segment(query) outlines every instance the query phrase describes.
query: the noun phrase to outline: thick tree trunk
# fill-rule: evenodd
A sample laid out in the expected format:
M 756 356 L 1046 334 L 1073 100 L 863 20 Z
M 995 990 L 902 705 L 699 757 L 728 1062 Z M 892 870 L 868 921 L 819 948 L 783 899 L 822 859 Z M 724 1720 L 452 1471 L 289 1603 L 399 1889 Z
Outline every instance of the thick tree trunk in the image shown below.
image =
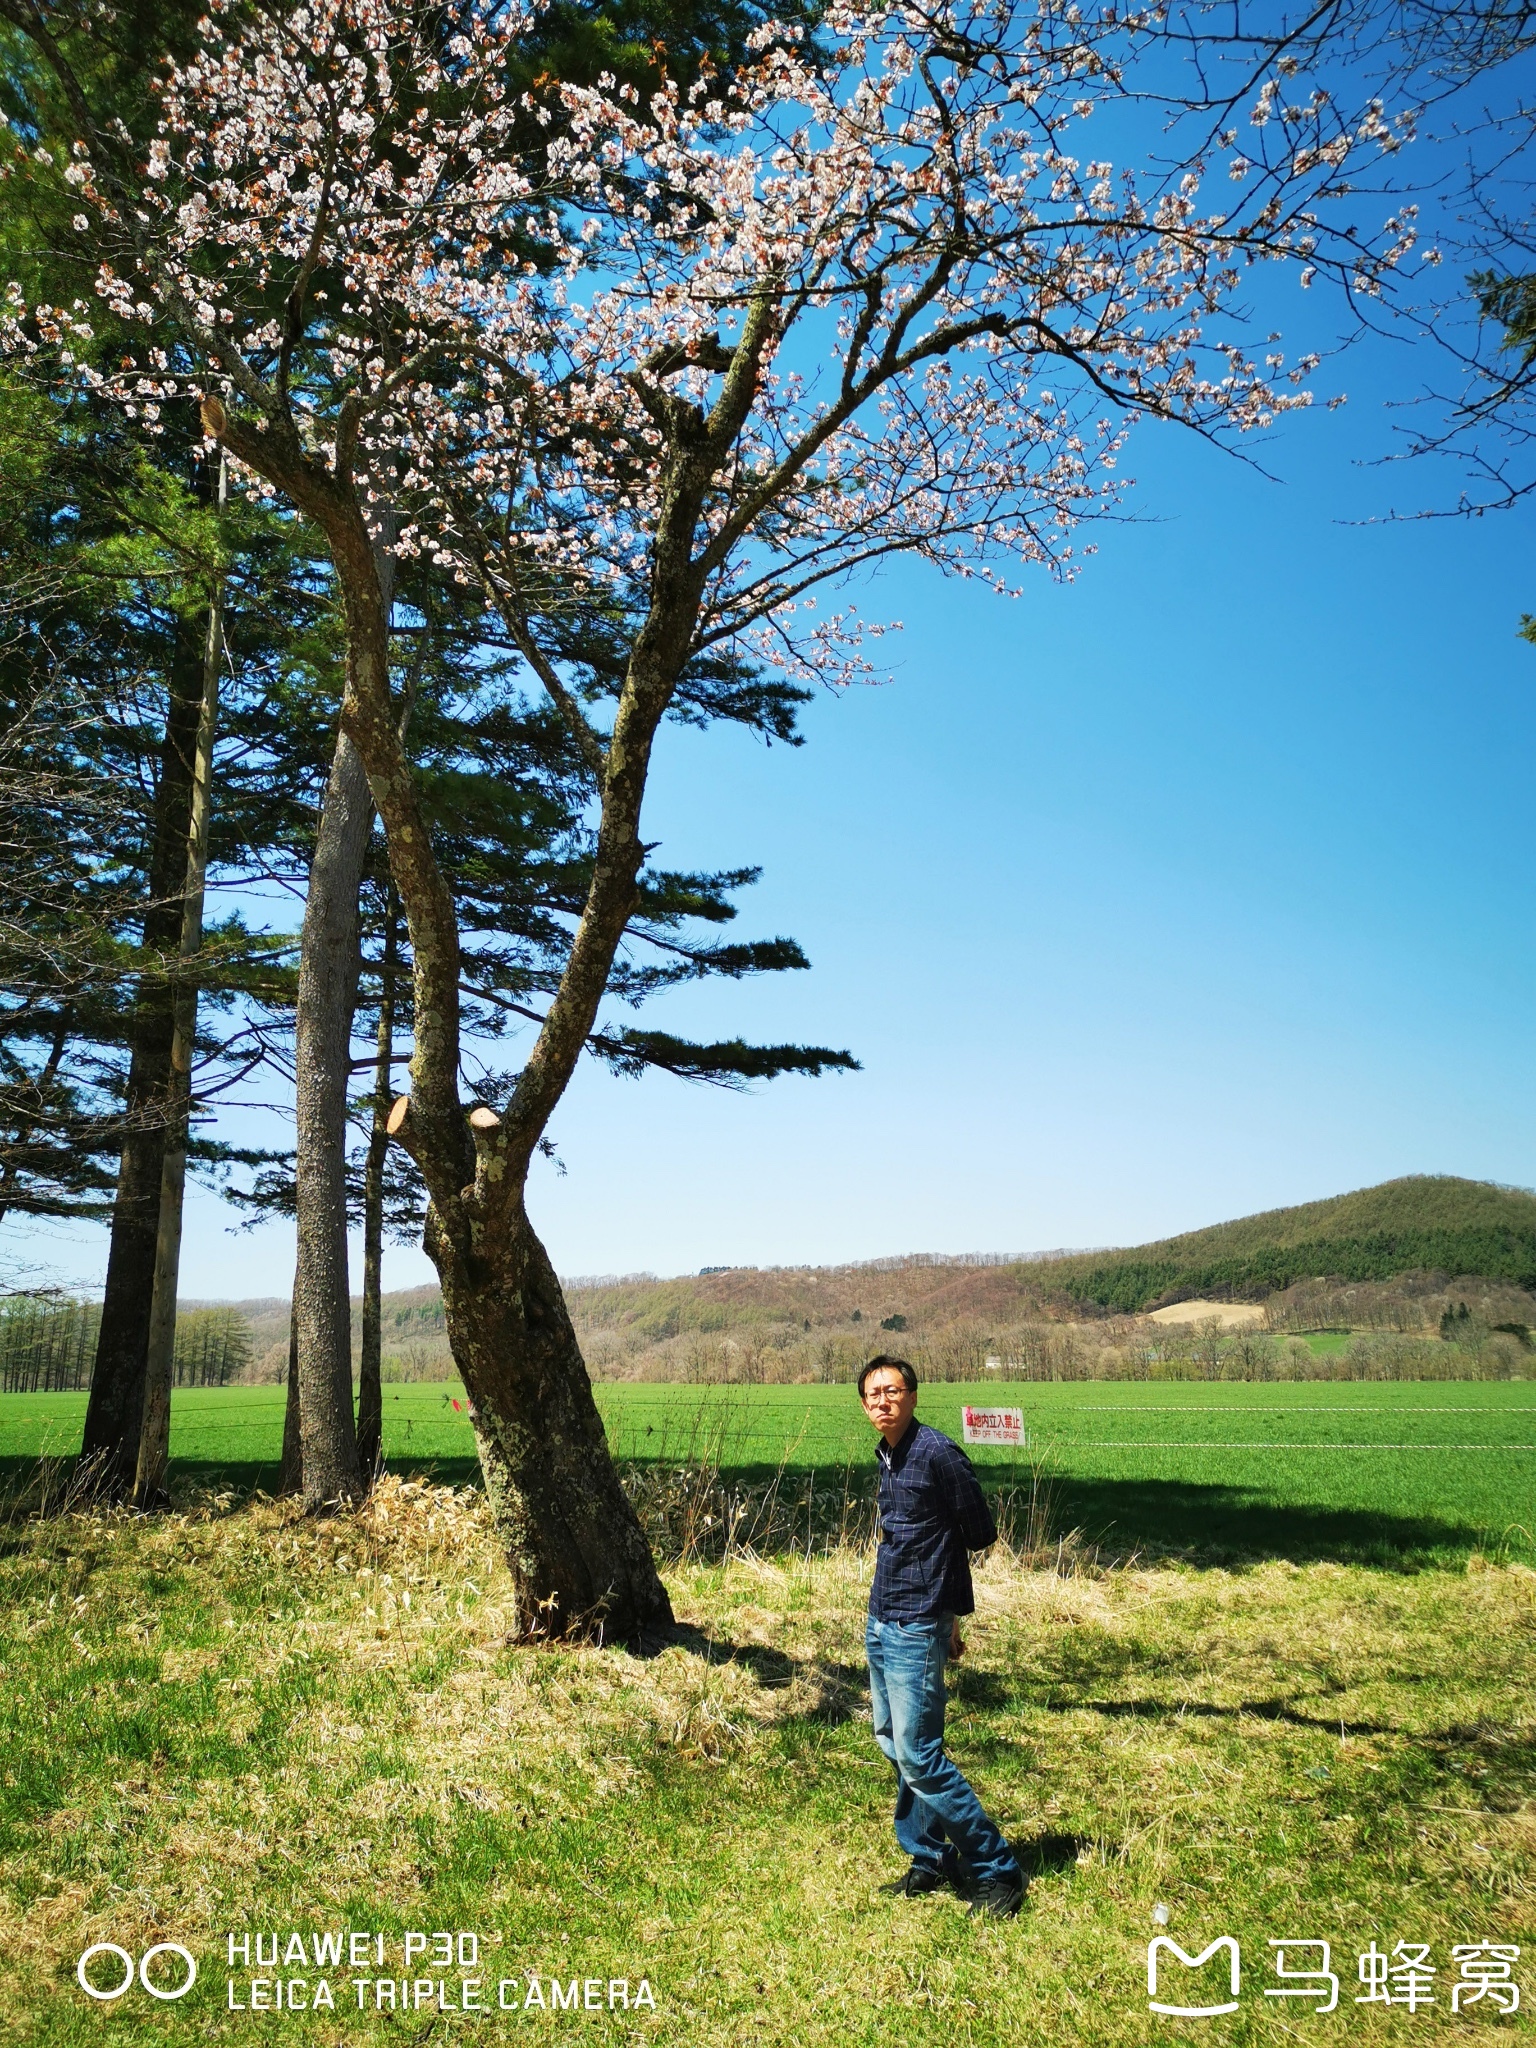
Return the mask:
M 372 802 L 362 760 L 345 734 L 338 737 L 318 831 L 303 920 L 296 1020 L 297 1253 L 294 1292 L 298 1347 L 298 1391 L 304 1503 L 311 1512 L 361 1497 L 363 1491 L 353 1420 L 346 1182 L 347 1113 L 352 1026 L 359 971 L 358 898 L 372 816 Z
M 183 1214 L 186 1158 L 185 1128 L 169 1136 L 163 1160 L 155 1271 L 139 1442 L 131 1504 L 144 1512 L 167 1504 L 168 1449 L 176 1331 L 176 1299 Z
M 360 1499 L 364 1491 L 353 1414 L 345 1167 L 352 1025 L 359 973 L 359 898 L 374 808 L 363 758 L 346 731 L 339 733 L 321 816 L 303 920 L 296 1016 L 296 1126 L 297 1254 L 294 1289 L 298 1336 L 298 1391 L 303 1500 L 310 1513 Z M 376 544 L 373 553 L 386 630 L 393 579 L 393 557 Z
M 287 1496 L 302 1491 L 302 1460 L 299 1426 L 297 1317 L 295 1304 L 291 1304 L 285 1416 L 278 1487 L 279 1496 Z
M 133 1493 L 133 1504 L 143 1511 L 165 1503 L 168 1454 L 188 1136 L 198 1003 L 198 986 L 189 973 L 175 995 L 166 1138 L 162 1169 L 155 1270 L 146 1365 L 145 1389 Z M 221 580 L 215 587 L 208 614 L 201 705 L 190 801 L 179 955 L 185 973 L 201 951 L 212 790 L 213 754 L 223 653 L 224 588 Z M 217 501 L 221 509 L 227 500 L 227 464 L 220 456 Z
M 135 1009 L 125 1107 L 132 1124 L 122 1155 L 114 1209 L 99 1336 L 83 1433 L 80 1470 L 82 1484 L 105 1497 L 119 1497 L 132 1487 L 137 1467 L 155 1276 L 175 1022 L 173 993 L 168 983 L 158 979 L 142 987 Z M 196 743 L 203 699 L 205 630 L 192 621 L 179 621 L 173 643 L 166 731 L 162 745 L 143 937 L 145 947 L 173 955 L 179 946 Z
M 656 1571 L 648 1543 L 614 1467 L 583 1359 L 553 1266 L 522 1211 L 513 1232 L 473 1272 L 457 1259 L 429 1216 L 426 1247 L 438 1265 L 452 1354 L 469 1392 L 487 1494 L 514 1584 L 518 1631 L 526 1638 L 587 1635 L 632 1642 L 673 1623 L 669 1599 Z
M 386 885 L 385 919 L 377 1029 L 373 1113 L 365 1171 L 364 1198 L 364 1264 L 357 1418 L 358 1460 L 365 1481 L 371 1483 L 378 1470 L 381 1453 L 382 1417 L 381 1356 L 382 1245 L 384 1214 L 384 1172 L 389 1141 L 387 1121 L 392 1102 L 393 1024 L 398 953 L 398 899 L 392 882 Z

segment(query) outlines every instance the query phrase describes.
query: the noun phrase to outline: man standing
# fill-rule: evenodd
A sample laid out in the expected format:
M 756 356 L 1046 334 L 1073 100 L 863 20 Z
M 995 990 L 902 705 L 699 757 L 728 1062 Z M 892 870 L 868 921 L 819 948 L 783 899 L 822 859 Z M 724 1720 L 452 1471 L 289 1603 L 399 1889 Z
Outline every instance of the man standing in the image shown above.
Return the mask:
M 875 1738 L 898 1772 L 894 1831 L 911 1867 L 887 1889 L 912 1897 L 961 1883 L 973 1894 L 972 1912 L 1004 1917 L 1017 1913 L 1023 1899 L 1024 1877 L 1006 1841 L 943 1746 L 946 1659 L 963 1654 L 958 1617 L 975 1609 L 968 1554 L 995 1541 L 996 1527 L 968 1457 L 948 1437 L 916 1420 L 917 1374 L 905 1360 L 879 1355 L 863 1368 L 857 1386 L 867 1414 L 879 1434 L 879 1540 L 866 1637 Z

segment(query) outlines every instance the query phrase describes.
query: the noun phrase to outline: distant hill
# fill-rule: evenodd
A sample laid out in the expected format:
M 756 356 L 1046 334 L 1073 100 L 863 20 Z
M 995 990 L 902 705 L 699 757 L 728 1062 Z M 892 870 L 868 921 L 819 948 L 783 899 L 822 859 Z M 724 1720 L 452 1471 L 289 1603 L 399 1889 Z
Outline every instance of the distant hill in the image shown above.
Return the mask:
M 1409 1274 L 1522 1290 L 1536 1289 L 1536 1193 L 1446 1176 L 1415 1176 L 1333 1198 L 1224 1223 L 1143 1246 L 1012 1260 L 912 1258 L 824 1268 L 715 1269 L 693 1276 L 566 1283 L 568 1299 L 584 1345 L 600 1357 L 609 1333 L 624 1346 L 676 1344 L 690 1337 L 796 1324 L 806 1334 L 841 1326 L 933 1332 L 967 1319 L 999 1328 L 1033 1317 L 1136 1315 L 1188 1298 L 1261 1301 L 1308 1280 L 1385 1283 Z
M 1449 1176 L 1412 1176 L 1314 1203 L 1267 1212 L 1131 1249 L 1067 1257 L 1034 1270 L 1036 1284 L 1102 1310 L 1138 1314 L 1192 1296 L 1256 1300 L 1310 1277 L 1379 1282 L 1415 1270 L 1486 1279 L 1536 1289 L 1536 1193 Z
M 918 1255 L 827 1267 L 715 1268 L 688 1276 L 566 1280 L 571 1315 L 594 1376 L 711 1377 L 728 1352 L 737 1365 L 792 1350 L 808 1375 L 851 1363 L 880 1344 L 923 1345 L 931 1361 L 952 1336 L 956 1359 L 1016 1348 L 1008 1334 L 1029 1323 L 1068 1323 L 1138 1315 L 1185 1300 L 1268 1301 L 1272 1316 L 1296 1307 L 1286 1292 L 1320 1280 L 1363 1289 L 1346 1301 L 1339 1286 L 1314 1290 L 1301 1326 L 1335 1319 L 1375 1328 L 1433 1325 L 1446 1289 L 1467 1293 L 1487 1325 L 1534 1321 L 1527 1290 L 1536 1290 L 1536 1193 L 1447 1176 L 1414 1176 L 1333 1198 L 1247 1217 L 1135 1248 L 1009 1258 Z M 388 1379 L 442 1379 L 452 1374 L 439 1292 L 429 1286 L 386 1295 L 383 1306 L 384 1372 Z M 261 1378 L 278 1378 L 287 1367 L 288 1305 L 272 1299 L 237 1304 L 251 1320 Z M 1415 1306 L 1406 1323 L 1376 1316 L 1364 1296 L 1404 1275 Z

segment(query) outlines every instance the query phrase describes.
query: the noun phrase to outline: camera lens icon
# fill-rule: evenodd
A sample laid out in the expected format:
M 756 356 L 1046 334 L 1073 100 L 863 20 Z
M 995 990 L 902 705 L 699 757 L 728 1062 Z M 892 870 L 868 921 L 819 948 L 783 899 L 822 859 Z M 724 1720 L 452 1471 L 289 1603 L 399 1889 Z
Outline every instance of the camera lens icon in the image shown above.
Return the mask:
M 150 1947 L 137 1962 L 127 1950 L 114 1942 L 98 1942 L 87 1948 L 78 1959 L 76 1975 L 81 1988 L 89 1997 L 98 2002 L 111 2002 L 125 1994 L 132 1986 L 136 1975 L 145 1992 L 159 2001 L 175 2001 L 185 1996 L 196 1982 L 197 1968 L 195 1959 L 186 1947 L 176 1942 L 161 1942 Z M 177 1956 L 185 1966 L 185 1979 L 173 1988 L 162 1988 L 150 1980 L 150 1965 L 161 1955 Z M 99 1956 L 112 1956 L 122 1965 L 123 1975 L 120 1982 L 101 1988 L 90 1979 L 89 1966 Z

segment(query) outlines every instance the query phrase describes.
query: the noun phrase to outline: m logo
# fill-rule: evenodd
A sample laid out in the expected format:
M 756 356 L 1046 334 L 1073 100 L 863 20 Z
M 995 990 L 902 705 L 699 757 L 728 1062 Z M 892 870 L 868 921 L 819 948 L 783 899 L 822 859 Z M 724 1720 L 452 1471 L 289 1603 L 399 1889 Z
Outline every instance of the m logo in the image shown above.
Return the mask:
M 1237 1940 L 1228 1936 L 1218 1937 L 1197 1955 L 1190 1956 L 1168 1936 L 1159 1935 L 1149 1944 L 1147 1954 L 1147 1979 L 1150 2010 L 1165 2015 L 1183 2017 L 1206 2017 L 1228 2013 L 1237 2010 L 1240 1985 L 1240 1954 Z M 1158 2001 L 1158 1953 L 1164 1949 L 1186 1969 L 1199 1969 L 1224 1949 L 1230 1954 L 1230 2002 L 1198 2006 L 1171 2004 Z

